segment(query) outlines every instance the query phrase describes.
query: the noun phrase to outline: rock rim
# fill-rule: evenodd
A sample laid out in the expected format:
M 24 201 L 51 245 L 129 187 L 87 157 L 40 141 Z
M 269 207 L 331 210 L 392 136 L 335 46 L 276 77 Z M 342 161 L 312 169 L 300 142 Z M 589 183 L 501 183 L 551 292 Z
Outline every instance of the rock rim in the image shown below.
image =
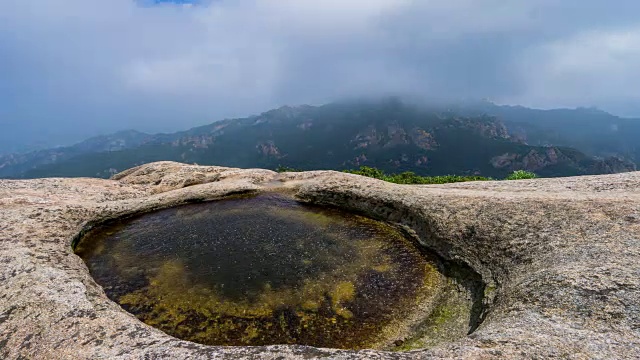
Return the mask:
M 82 178 L 70 179 L 0 180 L 0 359 L 119 359 L 142 358 L 202 359 L 231 358 L 289 359 L 330 358 L 342 359 L 535 358 L 557 357 L 577 359 L 640 358 L 640 172 L 566 178 L 462 183 L 441 185 L 399 185 L 333 171 L 282 173 L 259 169 L 239 169 L 160 162 L 129 169 L 110 180 Z M 107 298 L 102 288 L 93 281 L 84 262 L 72 252 L 72 244 L 85 232 L 104 221 L 192 202 L 220 199 L 234 194 L 275 190 L 289 192 L 302 201 L 337 206 L 401 225 L 415 234 L 421 244 L 448 260 L 466 264 L 483 277 L 487 310 L 484 320 L 471 335 L 436 347 L 408 352 L 356 351 L 282 345 L 254 347 L 213 347 L 176 339 L 139 321 Z

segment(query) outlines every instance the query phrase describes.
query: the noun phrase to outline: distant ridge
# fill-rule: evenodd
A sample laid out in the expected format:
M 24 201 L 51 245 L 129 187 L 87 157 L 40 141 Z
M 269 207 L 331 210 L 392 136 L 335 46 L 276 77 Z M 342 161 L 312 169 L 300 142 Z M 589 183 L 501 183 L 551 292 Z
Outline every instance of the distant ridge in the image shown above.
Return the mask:
M 318 106 L 285 106 L 250 117 L 225 120 L 175 133 L 152 135 L 130 130 L 89 139 L 73 146 L 39 151 L 26 154 L 0 156 L 0 176 L 20 178 L 59 176 L 91 176 L 106 177 L 130 167 L 153 161 L 166 160 L 225 166 L 274 168 L 284 166 L 306 170 L 317 169 L 349 169 L 365 165 L 379 168 L 387 172 L 412 171 L 421 175 L 476 175 L 502 177 L 514 170 L 529 170 L 546 177 L 624 172 L 635 170 L 640 154 L 636 139 L 640 139 L 640 120 L 623 119 L 596 109 L 581 109 L 538 110 L 515 106 L 499 106 L 486 101 L 465 103 L 444 107 L 417 105 L 393 97 L 380 100 L 347 101 Z

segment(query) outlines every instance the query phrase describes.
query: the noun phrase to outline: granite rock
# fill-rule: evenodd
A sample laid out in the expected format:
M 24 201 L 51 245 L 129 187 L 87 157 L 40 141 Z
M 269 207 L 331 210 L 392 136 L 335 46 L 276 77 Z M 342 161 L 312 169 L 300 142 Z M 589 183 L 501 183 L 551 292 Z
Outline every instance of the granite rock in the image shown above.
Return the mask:
M 161 359 L 200 359 L 235 358 L 286 359 L 332 358 L 341 359 L 417 359 L 446 358 L 501 359 L 505 358 L 640 359 L 640 182 L 640 172 L 567 178 L 462 183 L 441 185 L 397 185 L 354 175 L 330 171 L 279 174 L 261 169 L 235 169 L 160 162 L 129 169 L 110 180 L 81 178 L 71 179 L 0 180 L 0 358 L 7 359 Z M 466 264 L 483 277 L 486 313 L 482 324 L 465 338 L 432 348 L 408 352 L 358 351 L 313 348 L 308 346 L 214 347 L 178 340 L 142 323 L 107 298 L 102 288 L 93 281 L 83 261 L 72 252 L 72 243 L 87 230 L 107 220 L 190 202 L 220 199 L 233 194 L 265 191 L 287 191 L 302 201 L 334 205 L 403 226 L 415 234 L 421 243 L 446 259 Z

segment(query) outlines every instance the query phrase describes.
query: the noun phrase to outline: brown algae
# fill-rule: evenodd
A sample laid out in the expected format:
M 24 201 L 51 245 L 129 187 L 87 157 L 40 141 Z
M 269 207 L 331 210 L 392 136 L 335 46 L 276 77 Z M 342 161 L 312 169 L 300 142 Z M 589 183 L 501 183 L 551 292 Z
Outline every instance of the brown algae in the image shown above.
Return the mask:
M 247 345 L 296 344 L 340 348 L 389 348 L 411 334 L 393 329 L 410 329 L 412 320 L 417 304 L 434 304 L 442 294 L 441 284 L 448 282 L 440 272 L 437 260 L 421 252 L 397 230 L 387 224 L 336 209 L 302 204 L 280 195 L 264 194 L 253 197 L 187 205 L 163 210 L 116 222 L 93 232 L 81 240 L 74 251 L 85 260 L 93 277 L 104 289 L 107 296 L 144 322 L 178 338 L 210 345 Z

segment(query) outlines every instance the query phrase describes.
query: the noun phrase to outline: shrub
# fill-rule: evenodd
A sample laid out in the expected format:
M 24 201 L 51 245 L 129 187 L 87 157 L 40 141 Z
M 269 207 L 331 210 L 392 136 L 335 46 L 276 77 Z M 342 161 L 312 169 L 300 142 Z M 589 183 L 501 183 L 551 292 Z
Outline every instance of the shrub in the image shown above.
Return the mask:
M 419 176 L 412 172 L 405 172 L 397 174 L 385 174 L 382 170 L 375 168 L 366 166 L 362 166 L 357 170 L 344 170 L 344 172 L 373 178 L 399 184 L 440 184 L 461 182 L 474 181 L 482 181 L 493 180 L 492 178 L 477 176 L 463 176 L 455 175 L 433 176 Z M 505 180 L 533 179 L 538 177 L 535 173 L 522 170 L 518 170 L 510 174 Z
M 345 170 L 344 172 L 365 176 L 399 184 L 441 184 L 459 182 L 492 180 L 489 178 L 478 176 L 459 176 L 455 175 L 437 176 L 419 176 L 412 172 L 405 172 L 398 174 L 386 174 L 381 170 L 371 167 L 363 166 L 356 170 Z
M 377 179 L 384 180 L 385 175 L 383 171 L 376 168 L 374 168 L 366 166 L 362 166 L 357 170 L 345 170 L 344 172 L 360 175 Z
M 537 178 L 537 176 L 535 173 L 523 170 L 517 170 L 510 174 L 505 180 L 513 180 L 532 179 Z
M 302 170 L 294 168 L 280 165 L 274 170 L 279 173 L 286 172 L 299 172 Z

